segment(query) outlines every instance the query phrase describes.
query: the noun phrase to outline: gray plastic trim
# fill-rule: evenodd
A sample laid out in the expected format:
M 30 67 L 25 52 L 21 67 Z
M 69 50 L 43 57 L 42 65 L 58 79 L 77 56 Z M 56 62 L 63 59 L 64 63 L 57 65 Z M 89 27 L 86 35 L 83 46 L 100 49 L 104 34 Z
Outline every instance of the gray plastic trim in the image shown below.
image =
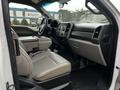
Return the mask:
M 95 44 L 91 42 L 87 41 L 85 41 L 77 39 L 70 38 L 68 41 L 73 51 L 81 56 L 82 56 L 92 61 L 102 65 L 107 66 L 106 62 L 103 55 L 100 45 L 101 44 Z

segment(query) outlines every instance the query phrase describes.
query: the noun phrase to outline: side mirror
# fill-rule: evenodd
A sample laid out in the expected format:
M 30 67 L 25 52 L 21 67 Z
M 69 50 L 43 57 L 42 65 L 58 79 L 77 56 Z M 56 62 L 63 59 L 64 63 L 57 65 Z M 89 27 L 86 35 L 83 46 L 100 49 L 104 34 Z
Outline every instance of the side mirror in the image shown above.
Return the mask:
M 86 7 L 93 13 L 96 14 L 103 14 L 99 11 L 101 10 L 98 10 L 96 6 L 91 2 L 88 0 L 86 0 L 86 4 L 85 2 Z

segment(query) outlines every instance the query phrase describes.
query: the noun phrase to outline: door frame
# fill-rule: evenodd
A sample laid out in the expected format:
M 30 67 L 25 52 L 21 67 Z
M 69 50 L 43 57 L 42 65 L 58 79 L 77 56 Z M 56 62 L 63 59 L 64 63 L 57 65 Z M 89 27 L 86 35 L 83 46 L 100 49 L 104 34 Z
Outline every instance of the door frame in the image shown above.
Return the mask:
M 0 0 L 0 18 L 1 16 L 0 25 L 0 57 L 1 55 L 0 60 L 0 80 L 2 85 L 0 85 L 0 89 L 3 90 L 9 90 L 9 88 L 12 88 L 14 90 L 19 90 L 19 85 L 17 77 L 17 73 L 16 60 L 14 46 L 12 37 L 11 28 L 10 22 L 9 9 L 9 5 L 8 0 Z
M 1 86 L 0 84 L 0 89 L 2 90 L 6 90 L 6 85 L 4 85 L 8 82 L 13 85 L 15 85 L 15 89 L 18 90 L 19 90 L 19 86 L 17 74 L 16 60 L 15 56 L 14 47 L 11 31 L 10 21 L 9 12 L 9 5 L 7 0 L 0 0 L 0 16 L 2 19 L 0 21 L 1 26 L 0 29 L 0 57 L 1 55 L 0 60 L 1 58 L 0 65 L 1 63 L 0 68 L 1 66 L 0 71 L 1 71 L 0 74 L 0 80 L 2 80 L 2 82 L 0 81 L 2 84 Z M 116 24 L 117 25 L 116 29 L 120 30 L 120 20 L 119 16 L 120 16 L 118 13 L 119 13 L 115 8 L 109 1 L 110 0 L 90 0 L 92 1 L 101 2 L 104 7 L 107 11 L 105 12 L 109 13 L 110 16 Z M 120 36 L 118 36 L 118 40 L 116 40 L 117 46 L 117 52 L 115 49 L 114 54 L 116 55 L 112 58 L 115 58 L 114 72 L 113 75 L 112 82 L 111 86 L 109 90 L 114 90 L 115 85 L 117 78 L 119 74 L 120 68 L 119 70 L 120 64 L 120 54 L 119 56 L 120 50 Z M 120 32 L 118 32 L 119 33 L 120 35 Z M 116 47 L 115 48 L 116 50 Z

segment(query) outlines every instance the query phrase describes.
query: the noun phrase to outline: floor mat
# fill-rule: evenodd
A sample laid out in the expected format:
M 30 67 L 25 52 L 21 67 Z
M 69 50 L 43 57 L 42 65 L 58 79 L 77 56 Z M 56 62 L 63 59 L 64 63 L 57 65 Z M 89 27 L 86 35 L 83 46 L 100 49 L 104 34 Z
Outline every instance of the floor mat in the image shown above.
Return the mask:
M 108 79 L 103 76 L 103 72 L 98 71 L 99 69 L 94 68 L 96 69 L 90 68 L 86 68 L 81 70 L 73 72 L 72 71 L 71 77 L 72 85 L 74 89 L 75 90 L 107 90 L 107 81 L 105 80 Z

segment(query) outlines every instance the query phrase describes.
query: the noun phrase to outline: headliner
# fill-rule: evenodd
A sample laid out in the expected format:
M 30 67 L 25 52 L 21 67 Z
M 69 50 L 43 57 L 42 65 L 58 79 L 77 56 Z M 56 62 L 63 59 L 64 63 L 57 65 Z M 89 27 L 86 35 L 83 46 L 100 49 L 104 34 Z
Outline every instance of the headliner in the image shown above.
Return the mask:
M 20 3 L 18 4 L 23 4 L 35 7 L 36 5 L 40 5 L 39 6 L 46 3 L 50 2 L 51 3 L 56 1 L 60 1 L 58 0 L 9 0 L 9 2 Z

